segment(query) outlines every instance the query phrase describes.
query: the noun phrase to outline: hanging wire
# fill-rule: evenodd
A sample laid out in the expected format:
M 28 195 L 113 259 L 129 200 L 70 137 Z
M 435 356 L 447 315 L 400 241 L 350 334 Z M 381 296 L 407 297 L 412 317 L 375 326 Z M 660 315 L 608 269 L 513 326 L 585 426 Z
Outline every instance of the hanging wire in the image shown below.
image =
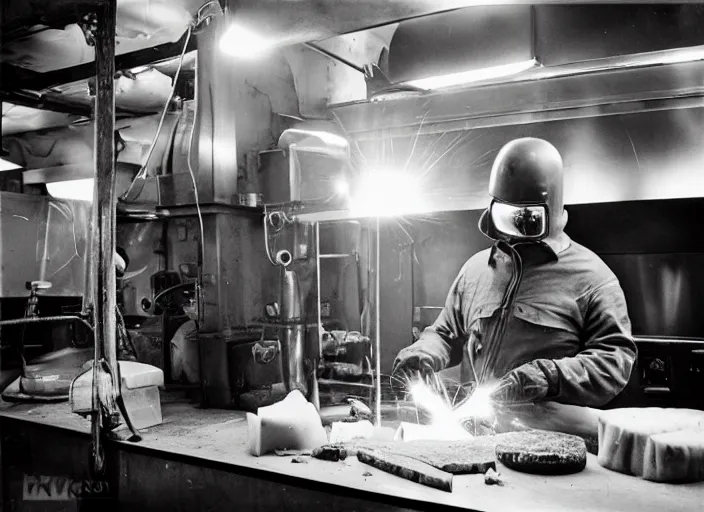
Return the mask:
M 182 67 L 184 58 L 193 30 L 193 24 L 189 23 L 185 40 L 179 59 L 179 63 L 172 82 L 172 86 L 170 92 L 166 101 L 158 124 L 157 129 L 150 147 L 144 164 L 131 183 L 126 192 L 122 195 L 121 199 L 127 201 L 137 181 L 145 179 L 147 174 L 148 165 L 155 148 L 163 127 L 164 121 L 177 86 L 178 80 Z M 144 185 L 142 182 L 142 186 L 136 195 L 140 193 Z
M 193 139 L 199 106 L 198 97 L 198 85 L 196 79 L 194 98 L 193 120 L 189 135 L 187 155 L 187 166 L 193 187 L 194 195 L 194 199 L 199 225 L 200 234 L 199 249 L 198 281 L 196 293 L 196 297 L 198 302 L 198 319 L 202 321 L 203 309 L 202 291 L 203 287 L 203 280 L 202 269 L 205 257 L 204 242 L 204 225 L 200 206 L 198 188 L 197 183 L 192 165 L 192 151 Z M 198 65 L 196 57 L 196 70 Z

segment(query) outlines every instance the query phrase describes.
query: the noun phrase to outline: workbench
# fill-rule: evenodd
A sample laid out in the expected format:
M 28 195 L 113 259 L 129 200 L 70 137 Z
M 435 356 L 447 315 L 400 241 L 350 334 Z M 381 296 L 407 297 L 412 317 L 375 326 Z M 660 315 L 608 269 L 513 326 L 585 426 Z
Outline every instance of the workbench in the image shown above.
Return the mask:
M 201 409 L 181 398 L 164 396 L 162 403 L 163 424 L 144 431 L 142 442 L 109 441 L 106 447 L 115 509 L 218 510 L 227 506 L 228 510 L 317 510 L 398 510 L 469 510 L 485 512 L 515 510 L 543 511 L 662 512 L 667 510 L 704 511 L 704 483 L 676 485 L 654 483 L 605 470 L 590 454 L 586 470 L 574 475 L 545 477 L 520 473 L 498 466 L 506 482 L 503 487 L 485 485 L 483 475 L 455 476 L 453 493 L 447 493 L 407 481 L 362 464 L 355 459 L 332 463 L 308 458 L 308 463 L 292 463 L 292 458 L 272 455 L 257 458 L 246 453 L 247 425 L 244 412 Z M 0 432 L 2 439 L 3 470 L 73 478 L 87 478 L 90 452 L 89 421 L 71 413 L 68 404 L 11 404 L 3 401 L 0 405 Z M 4 500 L 18 502 L 17 485 L 10 484 L 4 475 Z M 33 510 L 26 501 L 23 510 Z

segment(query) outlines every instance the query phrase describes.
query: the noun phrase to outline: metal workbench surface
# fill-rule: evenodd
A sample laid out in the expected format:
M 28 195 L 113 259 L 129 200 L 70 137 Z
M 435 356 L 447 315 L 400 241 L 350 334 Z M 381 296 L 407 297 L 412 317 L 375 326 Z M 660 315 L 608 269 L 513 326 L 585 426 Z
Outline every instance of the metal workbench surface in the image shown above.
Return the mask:
M 181 400 L 165 397 L 162 403 L 164 424 L 145 430 L 143 442 L 137 443 L 121 442 L 120 449 L 177 460 L 198 466 L 210 466 L 221 470 L 235 472 L 259 479 L 281 481 L 282 477 L 291 484 L 333 494 L 344 494 L 403 508 L 424 509 L 433 504 L 433 510 L 448 508 L 487 512 L 500 510 L 658 512 L 669 510 L 695 511 L 704 510 L 704 483 L 676 485 L 655 483 L 609 471 L 599 466 L 594 456 L 589 455 L 587 467 L 582 473 L 565 476 L 539 476 L 524 474 L 499 466 L 505 480 L 504 487 L 484 485 L 483 475 L 454 476 L 453 493 L 447 493 L 404 480 L 349 459 L 342 462 L 329 462 L 312 459 L 306 464 L 292 464 L 290 458 L 271 455 L 257 458 L 246 453 L 247 425 L 243 411 L 205 410 Z M 87 434 L 90 430 L 89 422 L 71 413 L 68 404 L 13 404 L 0 401 L 0 417 L 46 425 Z

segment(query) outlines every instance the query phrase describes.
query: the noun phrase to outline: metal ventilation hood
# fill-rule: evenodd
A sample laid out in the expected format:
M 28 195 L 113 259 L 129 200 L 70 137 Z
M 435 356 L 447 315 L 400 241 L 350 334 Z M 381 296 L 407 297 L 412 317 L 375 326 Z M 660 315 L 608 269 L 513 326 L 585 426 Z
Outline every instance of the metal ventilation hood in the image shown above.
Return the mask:
M 351 137 L 358 140 L 409 135 L 432 133 L 583 117 L 620 114 L 654 109 L 689 108 L 704 104 L 704 20 L 704 10 L 695 5 L 559 5 L 539 5 L 530 8 L 531 14 L 520 6 L 469 9 L 400 23 L 390 47 L 387 72 L 398 81 L 406 82 L 439 73 L 456 72 L 479 67 L 488 60 L 480 54 L 485 50 L 492 59 L 499 59 L 498 53 L 508 52 L 513 60 L 533 54 L 542 66 L 512 76 L 431 92 L 410 91 L 374 101 L 331 106 L 331 111 Z M 488 12 L 501 18 L 492 26 L 523 27 L 519 30 L 489 30 L 473 23 L 465 23 L 466 30 L 444 22 L 450 19 L 468 19 Z M 477 33 L 487 40 L 473 45 Z M 531 27 L 530 46 L 524 27 Z M 449 28 L 442 34 L 441 26 Z
M 531 60 L 535 58 L 533 17 L 535 9 L 526 5 L 511 5 L 468 8 L 401 22 L 393 35 L 389 48 L 387 76 L 391 82 L 395 84 L 466 72 Z

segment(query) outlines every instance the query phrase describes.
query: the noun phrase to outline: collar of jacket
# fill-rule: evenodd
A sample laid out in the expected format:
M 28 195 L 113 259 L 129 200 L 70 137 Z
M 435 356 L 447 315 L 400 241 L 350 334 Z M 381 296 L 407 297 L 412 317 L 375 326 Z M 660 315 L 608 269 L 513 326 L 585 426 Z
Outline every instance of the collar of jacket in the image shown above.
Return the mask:
M 532 247 L 539 247 L 538 251 L 528 250 L 519 252 L 527 253 L 529 262 L 534 262 L 541 263 L 546 261 L 555 261 L 559 260 L 559 255 L 569 248 L 572 240 L 564 232 L 555 237 L 551 237 L 544 240 L 537 244 L 531 244 Z M 499 250 L 503 253 L 506 252 L 501 248 L 501 244 L 494 244 L 490 253 L 489 260 L 489 264 L 493 267 L 495 264 L 496 251 Z

